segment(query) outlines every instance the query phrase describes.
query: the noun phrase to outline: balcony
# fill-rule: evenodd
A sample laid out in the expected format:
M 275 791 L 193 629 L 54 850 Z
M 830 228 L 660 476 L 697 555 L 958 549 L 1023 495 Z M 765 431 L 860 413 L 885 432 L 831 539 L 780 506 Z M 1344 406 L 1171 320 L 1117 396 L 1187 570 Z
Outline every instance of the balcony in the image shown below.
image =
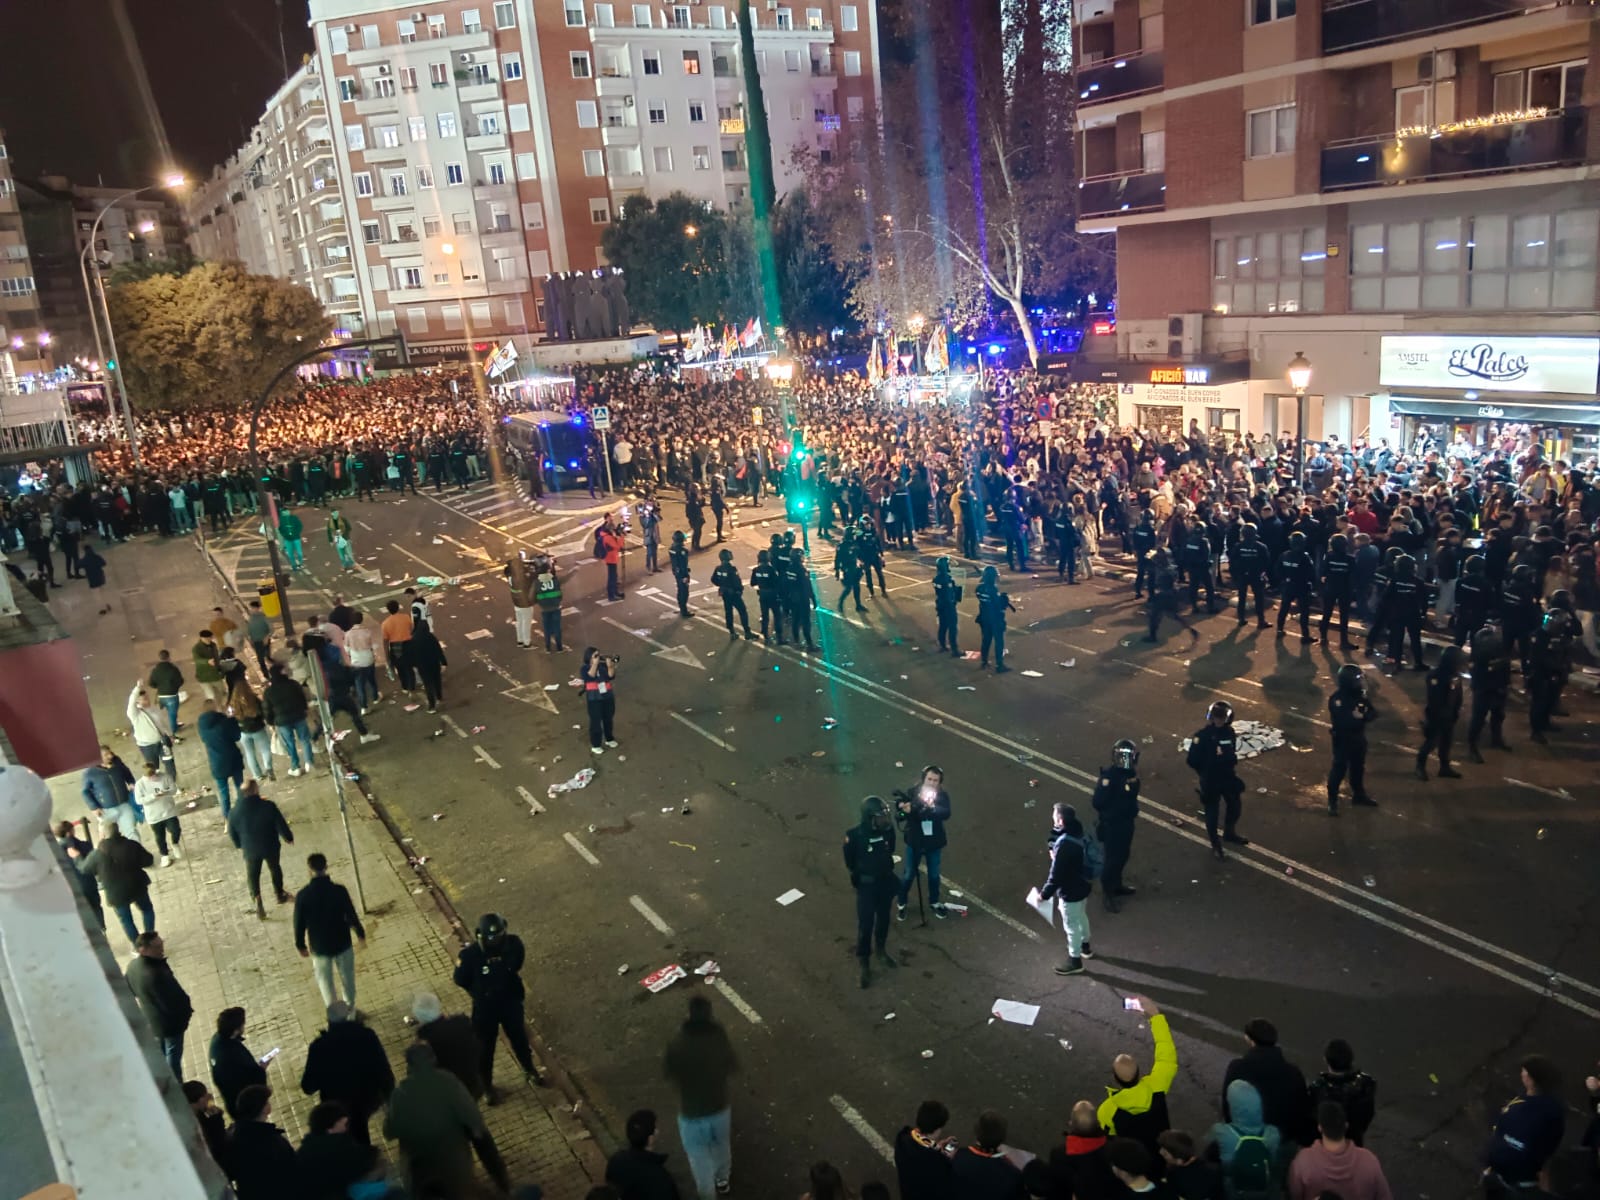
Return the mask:
M 315 222 L 314 231 L 317 239 L 347 235 L 347 226 L 343 217 L 332 217 Z
M 481 132 L 474 134 L 469 134 L 465 139 L 465 147 L 468 152 L 478 152 L 500 150 L 505 149 L 507 145 L 506 136 L 503 132 Z
M 1470 126 L 1448 126 L 1398 137 L 1394 133 L 1328 144 L 1321 152 L 1321 189 L 1326 192 L 1583 164 L 1586 158 L 1587 108 L 1576 106 L 1529 120 Z
M 501 96 L 499 81 L 492 79 L 484 80 L 470 79 L 470 81 L 461 83 L 458 94 L 459 101 L 464 104 L 495 100 Z
M 1160 91 L 1164 86 L 1164 52 L 1160 47 L 1127 55 L 1108 57 L 1080 67 L 1077 75 L 1080 107 L 1114 99 Z
M 1324 55 L 1532 13 L 1564 6 L 1567 0 L 1325 0 L 1322 13 L 1322 51 Z
M 603 70 L 595 76 L 596 93 L 601 98 L 633 95 L 634 88 L 631 74 L 625 71 L 612 73 Z
M 621 120 L 615 121 L 607 120 L 602 128 L 602 141 L 605 146 L 635 146 L 639 144 L 639 130 L 636 121 Z
M 296 125 L 306 122 L 318 117 L 326 117 L 326 107 L 322 99 L 316 98 L 308 101 L 293 112 L 293 120 Z
M 1162 210 L 1165 206 L 1165 171 L 1119 173 L 1087 178 L 1079 181 L 1079 211 L 1081 216 L 1097 216 L 1126 212 L 1131 213 Z

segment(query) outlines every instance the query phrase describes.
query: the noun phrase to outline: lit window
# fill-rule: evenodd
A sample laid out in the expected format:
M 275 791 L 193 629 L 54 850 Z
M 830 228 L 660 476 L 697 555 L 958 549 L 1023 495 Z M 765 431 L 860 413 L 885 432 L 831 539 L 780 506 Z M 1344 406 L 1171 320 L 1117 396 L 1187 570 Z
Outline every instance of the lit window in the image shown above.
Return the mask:
M 701 64 L 698 50 L 684 50 L 682 54 L 683 70 L 686 75 L 699 75 L 701 71 Z

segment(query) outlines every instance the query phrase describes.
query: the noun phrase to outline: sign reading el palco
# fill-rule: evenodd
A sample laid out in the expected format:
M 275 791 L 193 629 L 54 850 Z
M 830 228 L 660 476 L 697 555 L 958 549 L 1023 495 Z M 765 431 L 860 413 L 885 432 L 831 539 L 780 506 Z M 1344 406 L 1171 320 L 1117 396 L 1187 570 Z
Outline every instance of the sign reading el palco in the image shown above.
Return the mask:
M 1526 393 L 1595 394 L 1600 373 L 1600 338 L 1445 335 L 1394 335 L 1381 337 L 1380 385 L 1392 387 L 1414 387 Z

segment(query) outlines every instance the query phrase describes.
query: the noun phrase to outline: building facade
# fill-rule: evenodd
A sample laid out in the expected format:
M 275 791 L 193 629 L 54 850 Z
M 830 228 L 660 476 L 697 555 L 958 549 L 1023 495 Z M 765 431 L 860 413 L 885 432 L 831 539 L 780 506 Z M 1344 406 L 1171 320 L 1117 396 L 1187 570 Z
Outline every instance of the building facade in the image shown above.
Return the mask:
M 51 334 L 41 321 L 37 285 L 19 203 L 18 192 L 4 138 L 4 131 L 0 129 L 0 392 L 15 391 L 22 376 L 52 369 Z
M 1082 225 L 1117 235 L 1118 303 L 1113 370 L 1122 381 L 1123 420 L 1279 433 L 1296 430 L 1296 404 L 1284 371 L 1298 351 L 1314 365 L 1306 434 L 1408 441 L 1420 424 L 1479 443 L 1502 423 L 1529 423 L 1555 453 L 1593 452 L 1600 429 L 1594 366 L 1596 347 L 1600 261 L 1600 114 L 1591 116 L 1600 83 L 1587 69 L 1600 43 L 1592 6 L 1551 0 L 1456 0 L 1398 5 L 1377 0 L 1076 0 Z
M 596 3 L 590 0 L 438 0 L 426 8 L 368 0 L 310 0 L 317 55 L 308 69 L 327 84 L 316 138 L 332 140 L 325 193 L 338 190 L 358 306 L 369 332 L 403 331 L 421 359 L 459 357 L 468 343 L 539 334 L 543 327 L 536 279 L 552 273 L 603 266 L 600 236 L 628 195 L 686 191 L 711 203 L 734 207 L 748 200 L 743 87 L 735 4 Z M 780 191 L 796 181 L 792 154 L 803 145 L 825 156 L 845 152 L 851 135 L 873 130 L 878 99 L 876 14 L 871 0 L 790 5 L 758 0 L 755 33 Z M 313 201 L 333 219 L 332 194 Z

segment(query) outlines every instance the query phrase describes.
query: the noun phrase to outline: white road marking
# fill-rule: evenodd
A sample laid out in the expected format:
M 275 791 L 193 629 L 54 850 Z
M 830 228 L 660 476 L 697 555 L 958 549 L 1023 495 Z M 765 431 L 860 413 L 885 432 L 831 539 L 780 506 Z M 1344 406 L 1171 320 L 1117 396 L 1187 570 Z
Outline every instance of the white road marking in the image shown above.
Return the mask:
M 367 531 L 373 531 L 373 528 L 365 522 L 357 519 L 357 524 Z
M 732 1006 L 753 1025 L 761 1025 L 763 1020 L 753 1007 L 728 984 L 722 976 L 718 975 L 711 978 L 711 985 L 719 990 Z
M 563 838 L 576 853 L 592 866 L 597 867 L 601 865 L 599 859 L 570 832 L 563 833 Z
M 519 785 L 516 789 L 519 795 L 529 806 L 531 814 L 542 814 L 547 811 L 535 796 L 525 787 Z
M 429 574 L 437 577 L 448 578 L 451 573 L 435 566 L 397 543 L 390 543 L 391 547 L 427 569 Z
M 669 937 L 675 936 L 673 930 L 639 895 L 633 895 L 629 897 L 629 904 L 653 927 L 664 936 Z
M 491 557 L 485 548 L 480 546 L 476 547 L 468 545 L 446 534 L 437 535 L 443 540 L 457 547 L 463 552 L 484 561 L 490 561 Z
M 463 739 L 468 738 L 468 734 L 452 717 L 447 714 L 440 714 L 440 718 L 441 722 L 453 731 L 459 737 Z
M 681 645 L 675 646 L 667 645 L 612 618 L 604 617 L 604 622 L 657 648 L 657 656 L 685 665 L 692 666 L 705 671 L 705 666 L 689 648 Z M 669 602 L 668 607 L 673 607 Z
M 946 890 L 960 891 L 963 895 L 963 899 L 1031 940 L 1040 941 L 1041 937 L 1039 931 L 1026 925 L 995 908 L 977 896 L 969 889 L 947 876 L 942 878 L 942 884 Z
M 497 770 L 501 769 L 501 765 L 480 745 L 474 745 L 474 751 L 478 758 L 479 758 L 493 768 Z
M 714 744 L 729 752 L 735 752 L 735 747 L 678 713 L 672 712 L 670 716 Z
M 894 1162 L 894 1153 L 891 1144 L 878 1133 L 854 1107 L 849 1104 L 842 1096 L 832 1095 L 829 1102 L 839 1114 L 872 1148 L 876 1153 L 888 1162 Z
M 1564 789 L 1552 789 L 1511 777 L 1503 777 L 1506 783 L 1538 792 L 1557 798 L 1568 800 L 1576 799 Z

